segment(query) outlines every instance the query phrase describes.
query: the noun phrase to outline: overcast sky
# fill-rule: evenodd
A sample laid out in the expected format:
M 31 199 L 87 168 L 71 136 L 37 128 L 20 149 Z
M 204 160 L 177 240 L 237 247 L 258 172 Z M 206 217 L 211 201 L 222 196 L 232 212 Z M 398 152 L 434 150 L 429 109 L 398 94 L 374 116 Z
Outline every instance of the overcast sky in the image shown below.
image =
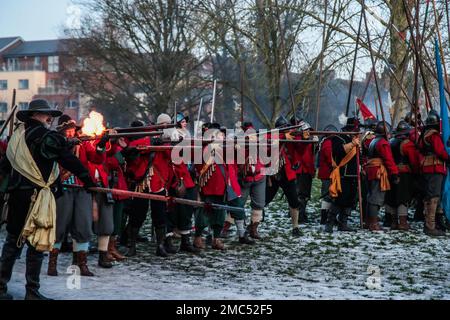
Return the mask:
M 25 40 L 36 40 L 55 39 L 61 36 L 61 30 L 64 25 L 73 21 L 72 17 L 77 14 L 77 9 L 73 5 L 71 0 L 0 0 L 0 37 L 20 36 Z

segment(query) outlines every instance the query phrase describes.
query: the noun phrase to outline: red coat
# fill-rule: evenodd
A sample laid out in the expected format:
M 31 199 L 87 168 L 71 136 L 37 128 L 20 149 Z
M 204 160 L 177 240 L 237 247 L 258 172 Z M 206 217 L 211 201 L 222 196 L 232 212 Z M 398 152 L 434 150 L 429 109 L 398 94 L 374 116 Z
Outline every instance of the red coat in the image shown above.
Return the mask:
M 390 145 L 385 138 L 380 138 L 375 147 L 376 153 L 375 151 L 375 156 L 371 157 L 369 154 L 369 159 L 374 158 L 381 158 L 389 176 L 394 175 L 398 175 L 399 173 L 398 168 L 395 163 L 392 153 Z M 374 180 L 378 180 L 377 173 L 380 167 L 381 166 L 375 166 L 371 167 L 366 167 L 366 171 L 367 177 L 369 181 Z
M 129 182 L 141 182 L 145 177 L 149 164 L 149 158 L 150 150 L 142 150 L 137 158 L 133 160 L 127 160 L 126 170 L 125 174 Z M 128 147 L 146 146 L 151 146 L 151 141 L 150 137 L 142 137 L 144 138 L 137 139 L 129 142 Z
M 296 173 L 292 168 L 293 160 L 293 156 L 291 152 L 289 152 L 289 146 L 287 146 L 291 143 L 285 143 L 281 142 L 279 146 L 279 160 L 280 170 L 284 170 L 288 181 L 291 181 L 296 179 Z M 271 133 L 267 135 L 267 139 L 286 139 L 286 135 L 283 133 L 279 133 L 279 135 L 274 137 Z M 281 167 L 282 162 L 283 163 L 285 164 Z
M 73 184 L 82 186 L 84 185 L 82 181 L 77 177 L 71 173 L 60 166 L 59 165 L 60 173 L 60 179 L 61 179 L 63 183 L 73 183 Z M 74 147 L 72 151 L 79 159 L 84 167 L 88 169 L 89 163 L 88 165 L 88 160 L 86 152 L 86 147 L 84 143 Z M 71 182 L 67 179 L 72 176 L 72 182 Z
M 324 180 L 329 179 L 332 171 L 333 170 L 332 163 L 332 143 L 331 139 L 327 138 L 326 138 L 322 141 L 319 154 L 319 161 L 318 178 Z
M 407 170 L 407 167 L 399 167 L 399 172 L 402 173 L 409 172 L 416 173 L 414 174 L 419 173 L 421 160 L 423 157 L 418 150 L 415 145 L 412 141 L 408 140 L 408 141 L 401 145 L 401 153 L 405 156 L 406 156 L 410 165 L 411 170 Z
M 82 142 L 86 152 L 87 164 L 87 168 L 91 177 L 94 182 L 100 182 L 104 187 L 108 187 L 109 184 L 108 179 L 108 174 L 106 166 L 106 152 L 98 150 L 97 147 L 99 140 L 89 141 Z M 111 148 L 111 146 L 108 142 L 106 148 L 107 149 Z
M 174 173 L 173 167 L 171 161 L 171 150 L 165 150 L 163 151 L 156 151 L 152 163 L 152 165 L 149 171 L 150 181 L 150 192 L 156 193 L 161 191 L 170 189 L 173 185 Z
M 425 156 L 422 162 L 422 173 L 437 173 L 445 175 L 447 174 L 446 170 L 446 166 L 445 162 L 449 160 L 449 156 L 445 149 L 440 133 L 436 131 L 430 135 L 425 134 L 424 139 L 419 142 L 419 147 Z M 442 163 L 428 164 L 426 160 L 427 158 L 426 154 L 428 150 L 437 158 L 437 160 Z M 423 140 L 425 140 L 425 145 Z
M 230 185 L 233 189 L 237 196 L 241 196 L 241 191 L 240 186 L 238 182 L 237 171 L 237 164 L 223 164 L 219 165 L 214 163 L 212 163 L 208 168 L 202 176 L 202 169 L 206 168 L 205 164 L 199 165 L 195 165 L 196 170 L 199 177 L 199 181 L 200 193 L 204 196 L 223 196 L 226 191 L 226 184 Z M 220 166 L 222 166 L 225 176 L 222 173 Z
M 265 179 L 264 170 L 265 166 L 261 162 L 259 157 L 252 160 L 252 164 L 250 164 L 249 151 L 249 147 L 244 147 L 246 148 L 242 148 L 237 152 L 241 152 L 241 154 L 245 160 L 245 164 L 238 165 L 239 172 L 243 178 L 243 182 L 256 182 Z M 259 154 L 256 148 L 257 153 L 256 156 Z
M 123 149 L 117 144 L 112 144 L 110 149 L 106 152 L 106 164 L 108 171 L 109 175 L 112 176 L 117 175 L 115 178 L 116 181 L 113 187 L 120 190 L 128 190 L 126 181 L 122 166 L 124 164 L 124 160 L 120 152 Z M 119 200 L 124 200 L 130 197 L 120 196 L 114 195 L 114 199 Z
M 314 154 L 314 147 L 312 143 L 288 143 L 288 149 L 294 160 L 294 164 L 300 165 L 296 171 L 296 174 L 309 174 L 313 176 L 315 175 Z M 301 137 L 296 137 L 295 140 L 301 140 Z
M 174 172 L 177 181 L 178 180 L 183 179 L 185 187 L 187 188 L 191 188 L 195 187 L 195 184 L 193 180 L 186 164 L 182 162 L 183 163 L 181 163 L 177 165 L 173 164 Z

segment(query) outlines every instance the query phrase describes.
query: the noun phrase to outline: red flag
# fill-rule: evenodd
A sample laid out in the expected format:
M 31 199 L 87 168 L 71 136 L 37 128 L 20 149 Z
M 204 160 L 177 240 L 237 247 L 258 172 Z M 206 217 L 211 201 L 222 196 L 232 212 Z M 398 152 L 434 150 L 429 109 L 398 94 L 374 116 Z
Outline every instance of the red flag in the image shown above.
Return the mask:
M 371 112 L 367 106 L 358 98 L 357 97 L 356 102 L 359 108 L 361 113 L 364 120 L 371 119 L 376 119 L 374 115 Z

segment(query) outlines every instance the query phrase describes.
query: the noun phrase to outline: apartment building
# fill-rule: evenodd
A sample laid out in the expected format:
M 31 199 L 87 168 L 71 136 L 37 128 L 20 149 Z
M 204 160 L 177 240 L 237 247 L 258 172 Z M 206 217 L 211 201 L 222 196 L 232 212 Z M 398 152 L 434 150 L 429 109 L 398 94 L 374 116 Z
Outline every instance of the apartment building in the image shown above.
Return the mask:
M 65 56 L 67 52 L 64 48 L 63 41 L 57 40 L 26 41 L 19 37 L 9 37 L 7 38 L 0 38 L 0 120 L 6 118 L 12 107 L 12 103 L 13 89 L 16 89 L 16 103 L 20 109 L 26 109 L 30 100 L 38 98 L 42 98 L 48 100 L 51 105 L 70 115 L 75 119 L 79 119 L 79 94 L 71 92 L 66 88 L 63 76 L 63 70 L 67 66 Z

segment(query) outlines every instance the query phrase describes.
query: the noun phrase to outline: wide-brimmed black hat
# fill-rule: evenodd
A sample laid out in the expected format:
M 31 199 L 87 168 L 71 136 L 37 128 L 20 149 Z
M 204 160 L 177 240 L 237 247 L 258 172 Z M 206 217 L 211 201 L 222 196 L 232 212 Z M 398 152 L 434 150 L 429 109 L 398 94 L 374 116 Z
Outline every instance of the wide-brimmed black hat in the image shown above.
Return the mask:
M 27 110 L 21 110 L 17 112 L 17 119 L 23 122 L 27 120 L 33 113 L 44 113 L 48 114 L 53 117 L 58 117 L 62 115 L 62 112 L 53 108 L 51 108 L 49 104 L 46 100 L 42 99 L 37 99 L 30 102 Z

